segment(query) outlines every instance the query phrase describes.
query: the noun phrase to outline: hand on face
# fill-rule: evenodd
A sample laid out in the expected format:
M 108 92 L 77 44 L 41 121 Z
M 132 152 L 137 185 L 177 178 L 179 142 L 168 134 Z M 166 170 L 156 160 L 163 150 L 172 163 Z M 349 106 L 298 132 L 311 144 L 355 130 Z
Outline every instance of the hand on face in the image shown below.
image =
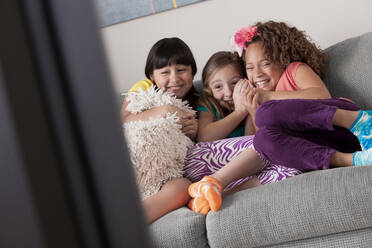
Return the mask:
M 249 91 L 250 87 L 249 82 L 247 79 L 240 79 L 234 88 L 233 94 L 234 108 L 235 111 L 247 111 L 245 104 L 245 97 Z
M 258 107 L 259 107 L 260 103 L 260 97 L 263 97 L 265 93 L 265 90 L 257 88 L 255 84 L 251 81 L 247 79 L 241 79 L 235 87 L 233 96 L 234 100 L 235 108 L 236 109 L 243 111 L 248 111 L 250 115 L 254 116 Z
M 249 84 L 251 89 L 254 89 L 255 95 L 257 95 L 256 98 L 259 105 L 269 100 L 270 95 L 272 91 L 265 88 L 261 88 L 256 85 L 253 81 L 249 80 Z
M 259 107 L 259 96 L 261 92 L 262 94 L 262 90 L 256 88 L 250 87 L 244 99 L 244 105 L 250 115 L 254 117 L 258 107 Z

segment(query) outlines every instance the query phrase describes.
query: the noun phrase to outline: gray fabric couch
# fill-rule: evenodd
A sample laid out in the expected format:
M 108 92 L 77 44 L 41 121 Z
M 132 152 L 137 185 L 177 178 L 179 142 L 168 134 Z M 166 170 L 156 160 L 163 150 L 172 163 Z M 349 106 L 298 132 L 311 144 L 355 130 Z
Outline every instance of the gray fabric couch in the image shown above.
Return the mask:
M 236 193 L 225 198 L 220 211 L 216 212 L 211 212 L 206 216 L 195 213 L 184 207 L 170 213 L 151 224 L 149 228 L 154 247 L 217 247 L 350 247 L 372 247 L 372 166 L 357 168 L 342 168 L 306 173 L 274 184 L 266 185 Z M 325 50 L 329 57 L 329 64 L 325 81 L 334 97 L 346 97 L 352 99 L 364 109 L 372 109 L 372 32 L 336 44 Z

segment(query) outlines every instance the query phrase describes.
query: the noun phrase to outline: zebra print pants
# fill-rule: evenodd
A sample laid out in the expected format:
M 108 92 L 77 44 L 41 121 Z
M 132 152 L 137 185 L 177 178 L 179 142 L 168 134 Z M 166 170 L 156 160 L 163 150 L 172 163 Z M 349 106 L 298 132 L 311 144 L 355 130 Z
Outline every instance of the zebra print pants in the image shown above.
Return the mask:
M 199 181 L 205 176 L 210 175 L 219 170 L 241 152 L 246 149 L 254 149 L 253 144 L 253 140 L 254 136 L 243 136 L 239 137 L 231 138 L 208 142 L 200 142 L 190 147 L 187 153 L 184 169 L 184 176 L 192 182 Z M 298 170 L 293 168 L 288 168 L 284 166 L 272 164 L 270 161 L 266 160 L 261 157 L 264 163 L 264 168 L 257 176 L 261 184 L 265 184 L 279 181 L 302 173 Z M 230 189 L 245 182 L 253 177 L 249 176 L 249 177 L 243 178 L 229 184 L 225 189 Z

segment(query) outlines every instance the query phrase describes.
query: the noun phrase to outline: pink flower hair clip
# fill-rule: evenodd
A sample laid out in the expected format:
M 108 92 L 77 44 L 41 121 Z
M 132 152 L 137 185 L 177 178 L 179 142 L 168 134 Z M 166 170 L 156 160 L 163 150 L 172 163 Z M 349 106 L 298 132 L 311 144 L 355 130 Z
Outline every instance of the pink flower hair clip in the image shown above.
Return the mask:
M 242 28 L 235 33 L 234 36 L 231 37 L 230 43 L 233 50 L 239 54 L 239 56 L 243 56 L 242 55 L 243 50 L 247 48 L 247 42 L 251 42 L 254 37 L 259 36 L 258 30 L 256 26 L 248 26 L 243 28 Z

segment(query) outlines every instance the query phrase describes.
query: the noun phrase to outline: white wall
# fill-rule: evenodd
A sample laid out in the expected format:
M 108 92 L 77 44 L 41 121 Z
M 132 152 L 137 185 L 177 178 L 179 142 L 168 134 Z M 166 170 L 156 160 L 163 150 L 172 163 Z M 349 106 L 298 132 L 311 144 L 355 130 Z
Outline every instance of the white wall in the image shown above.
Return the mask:
M 102 35 L 116 90 L 119 92 L 127 90 L 136 82 L 144 77 L 144 67 L 148 51 L 155 42 L 161 38 L 178 36 L 188 44 L 193 52 L 198 66 L 198 72 L 195 79 L 200 79 L 202 69 L 208 58 L 215 52 L 221 50 L 229 50 L 229 40 L 235 31 L 242 27 L 256 22 L 269 20 L 284 21 L 306 32 L 320 47 L 324 49 L 331 45 L 343 40 L 372 30 L 372 0 L 309 0 L 305 1 L 285 0 L 267 0 L 261 1 L 239 0 L 209 0 L 203 2 L 160 13 L 107 27 L 102 29 Z

